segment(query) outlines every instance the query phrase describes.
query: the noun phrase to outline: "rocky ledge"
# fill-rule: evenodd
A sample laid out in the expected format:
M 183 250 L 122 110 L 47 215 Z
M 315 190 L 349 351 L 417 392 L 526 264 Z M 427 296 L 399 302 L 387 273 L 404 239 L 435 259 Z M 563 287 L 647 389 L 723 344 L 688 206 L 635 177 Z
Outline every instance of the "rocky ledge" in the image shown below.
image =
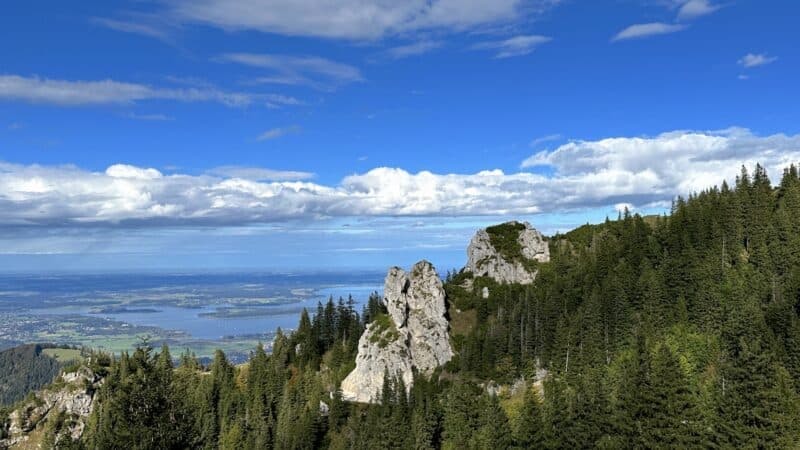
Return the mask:
M 398 267 L 390 269 L 385 280 L 383 301 L 389 314 L 376 317 L 369 325 L 360 339 L 356 361 L 356 367 L 343 381 L 341 386 L 343 398 L 349 401 L 368 403 L 379 402 L 385 374 L 402 380 L 409 390 L 413 382 L 414 370 L 424 375 L 429 375 L 438 367 L 449 361 L 453 355 L 448 336 L 448 322 L 446 318 L 445 294 L 441 280 L 432 265 L 426 261 L 419 261 L 408 273 Z
M 75 440 L 80 439 L 93 409 L 96 390 L 102 385 L 103 379 L 86 367 L 81 367 L 75 372 L 65 373 L 52 385 L 38 392 L 9 414 L 6 430 L 0 430 L 0 436 L 6 434 L 6 439 L 0 439 L 0 449 L 22 447 L 35 447 L 41 444 L 31 442 L 32 436 L 43 433 L 47 424 L 56 421 L 63 422 L 58 426 L 59 430 L 55 438 L 55 444 L 65 437 Z
M 489 277 L 500 283 L 532 284 L 538 274 L 537 263 L 550 262 L 549 247 L 542 234 L 526 222 L 511 221 L 498 225 L 479 230 L 472 239 L 468 247 L 468 261 L 464 270 L 472 273 L 476 276 L 484 276 Z

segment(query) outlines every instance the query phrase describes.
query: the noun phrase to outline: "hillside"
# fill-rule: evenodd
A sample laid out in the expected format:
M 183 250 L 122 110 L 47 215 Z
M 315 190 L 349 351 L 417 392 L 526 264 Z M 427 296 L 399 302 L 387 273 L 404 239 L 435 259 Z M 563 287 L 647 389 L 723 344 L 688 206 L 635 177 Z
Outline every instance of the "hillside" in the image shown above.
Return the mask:
M 271 356 L 257 347 L 248 366 L 236 367 L 220 351 L 209 367 L 202 367 L 192 355 L 184 354 L 174 369 L 168 347 L 157 351 L 144 345 L 112 362 L 97 395 L 97 405 L 78 444 L 91 448 L 353 448 L 443 448 L 448 449 L 583 448 L 798 448 L 800 439 L 800 176 L 793 166 L 774 187 L 760 166 L 752 175 L 744 170 L 734 186 L 723 185 L 675 201 L 670 215 L 645 219 L 633 213 L 548 239 L 549 259 L 529 267 L 538 274 L 530 284 L 508 284 L 467 270 L 448 275 L 444 283 L 452 360 L 425 375 L 415 372 L 412 385 L 386 370 L 373 404 L 343 402 L 340 383 L 358 364 L 367 364 L 358 341 L 365 329 L 398 331 L 407 325 L 406 317 L 420 299 L 413 282 L 398 284 L 406 305 L 398 313 L 376 294 L 361 313 L 343 301 L 320 304 L 314 315 L 303 311 L 296 333 L 277 336 Z M 519 258 L 513 234 L 506 229 L 496 251 Z
M 80 357 L 80 351 L 72 349 L 56 348 L 44 348 L 40 345 L 31 344 L 16 347 L 0 352 L 0 406 L 11 404 L 23 398 L 30 392 L 40 388 L 52 382 L 58 374 L 63 365 L 70 363 Z

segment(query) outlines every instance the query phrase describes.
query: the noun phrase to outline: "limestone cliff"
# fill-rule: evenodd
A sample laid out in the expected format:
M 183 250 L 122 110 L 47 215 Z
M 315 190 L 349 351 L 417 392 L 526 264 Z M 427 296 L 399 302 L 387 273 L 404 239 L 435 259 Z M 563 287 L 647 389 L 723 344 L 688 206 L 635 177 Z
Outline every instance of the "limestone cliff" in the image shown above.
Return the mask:
M 7 424 L 0 423 L 0 438 L 0 449 L 21 447 L 34 448 L 42 445 L 42 439 L 48 431 L 55 434 L 54 438 L 56 443 L 68 437 L 74 440 L 80 439 L 86 426 L 86 422 L 91 414 L 94 406 L 95 393 L 102 383 L 102 379 L 85 366 L 74 372 L 65 373 L 52 385 L 36 393 L 8 415 Z
M 445 294 L 441 280 L 432 265 L 426 261 L 419 261 L 408 273 L 398 267 L 390 269 L 385 280 L 384 301 L 388 314 L 377 317 L 367 328 L 360 339 L 355 369 L 341 382 L 342 393 L 345 400 L 368 403 L 378 401 L 383 384 L 384 373 L 403 380 L 408 388 L 412 386 L 414 369 L 425 376 L 450 360 L 453 354 L 448 337 L 448 323 L 446 317 Z
M 532 284 L 538 273 L 536 264 L 550 261 L 549 247 L 542 234 L 526 222 L 522 223 L 513 221 L 498 225 L 479 230 L 472 239 L 467 250 L 468 260 L 465 270 L 471 272 L 476 276 L 484 276 L 489 277 L 500 283 Z

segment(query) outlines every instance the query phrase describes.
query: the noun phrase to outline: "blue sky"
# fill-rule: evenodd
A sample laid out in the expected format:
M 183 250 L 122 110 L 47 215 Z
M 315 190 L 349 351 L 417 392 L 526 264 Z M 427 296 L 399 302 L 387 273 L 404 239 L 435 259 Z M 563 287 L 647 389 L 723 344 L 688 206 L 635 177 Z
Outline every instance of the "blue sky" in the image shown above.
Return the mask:
M 393 2 L 374 0 L 156 0 L 64 2 L 32 0 L 6 2 L 0 31 L 0 270 L 119 270 L 173 268 L 294 269 L 406 265 L 426 256 L 443 269 L 463 265 L 465 245 L 475 228 L 500 220 L 521 217 L 548 234 L 605 218 L 625 206 L 641 212 L 663 211 L 674 197 L 732 178 L 741 164 L 763 163 L 776 179 L 786 163 L 800 161 L 798 27 L 799 4 L 790 1 L 636 0 L 592 1 L 560 0 L 445 0 Z

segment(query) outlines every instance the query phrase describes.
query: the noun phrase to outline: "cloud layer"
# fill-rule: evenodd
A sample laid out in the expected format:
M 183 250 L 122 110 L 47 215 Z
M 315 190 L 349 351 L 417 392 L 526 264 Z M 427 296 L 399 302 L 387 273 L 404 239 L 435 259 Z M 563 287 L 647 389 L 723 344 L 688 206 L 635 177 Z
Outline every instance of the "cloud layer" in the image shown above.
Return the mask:
M 685 20 L 689 20 L 713 13 L 721 7 L 713 4 L 707 0 L 688 0 L 680 6 L 678 13 L 678 19 Z
M 652 137 L 634 137 L 612 138 L 594 141 L 576 141 L 561 146 L 554 151 L 537 153 L 524 161 L 521 167 L 549 166 L 555 170 L 554 180 L 564 183 L 574 183 L 575 191 L 567 194 L 578 204 L 585 203 L 587 199 L 626 202 L 639 206 L 654 202 L 668 201 L 678 194 L 684 195 L 718 185 L 723 179 L 732 182 L 741 164 L 752 168 L 757 162 L 768 169 L 774 180 L 779 179 L 783 168 L 792 163 L 800 163 L 800 135 L 789 136 L 782 134 L 760 137 L 743 128 L 732 128 L 715 132 L 675 131 Z
M 477 43 L 472 48 L 476 50 L 496 50 L 495 58 L 499 59 L 526 55 L 534 51 L 540 45 L 548 42 L 552 40 L 550 37 L 538 35 L 519 35 L 511 38 L 499 41 L 490 41 Z
M 297 171 L 284 171 L 265 168 L 238 166 L 220 166 L 208 171 L 208 174 L 221 177 L 232 178 L 239 178 L 248 180 L 263 181 L 293 181 L 304 180 L 314 178 L 314 174 L 309 172 Z
M 629 26 L 618 33 L 612 38 L 612 41 L 617 41 L 647 37 L 657 35 L 669 34 L 681 31 L 687 27 L 685 25 L 664 23 L 658 22 L 652 22 L 654 23 L 637 24 Z
M 52 104 L 62 106 L 119 105 L 133 104 L 141 101 L 152 100 L 167 100 L 185 102 L 214 102 L 233 107 L 241 107 L 259 103 L 272 107 L 302 104 L 295 98 L 274 94 L 257 94 L 221 91 L 212 87 L 194 88 L 161 88 L 140 84 L 115 81 L 110 79 L 95 81 L 78 81 L 58 80 L 35 77 L 25 77 L 17 75 L 0 75 L 0 100 L 25 101 L 32 103 Z
M 288 35 L 321 37 L 342 39 L 371 40 L 388 36 L 423 30 L 448 30 L 459 31 L 478 26 L 489 25 L 513 20 L 524 14 L 543 9 L 555 4 L 560 0 L 413 0 L 399 1 L 353 0 L 330 1 L 326 0 L 163 0 L 170 6 L 171 14 L 183 22 L 197 22 L 232 30 L 251 30 Z
M 279 138 L 287 135 L 294 134 L 301 132 L 301 127 L 297 125 L 291 125 L 291 126 L 275 128 L 270 129 L 264 132 L 257 137 L 256 140 L 261 141 L 271 140 Z
M 392 59 L 401 59 L 413 56 L 421 55 L 437 49 L 443 46 L 443 42 L 430 40 L 422 40 L 410 44 L 391 47 L 384 52 L 386 56 Z
M 296 56 L 272 54 L 246 53 L 231 53 L 220 56 L 219 61 L 236 63 L 268 70 L 268 74 L 256 79 L 256 83 L 262 83 L 292 85 L 303 85 L 326 90 L 332 89 L 350 83 L 359 82 L 364 80 L 360 71 L 357 67 L 315 56 Z
M 567 143 L 550 152 L 540 152 L 523 161 L 522 167 L 549 166 L 554 174 L 547 176 L 524 172 L 510 175 L 496 169 L 470 174 L 437 174 L 425 171 L 414 174 L 398 168 L 375 168 L 365 173 L 349 176 L 333 187 L 301 180 L 311 177 L 309 173 L 240 168 L 220 168 L 207 175 L 164 174 L 157 170 L 120 164 L 109 167 L 105 172 L 91 172 L 72 166 L 27 166 L 0 162 L 0 224 L 20 226 L 33 225 L 125 225 L 154 226 L 174 224 L 205 225 L 236 225 L 334 217 L 525 215 L 622 204 L 637 206 L 665 205 L 677 195 L 705 189 L 726 179 L 732 181 L 740 165 L 764 164 L 776 180 L 784 166 L 800 160 L 800 135 L 757 136 L 745 129 L 735 128 L 718 132 L 675 131 L 650 138 L 626 137 Z

